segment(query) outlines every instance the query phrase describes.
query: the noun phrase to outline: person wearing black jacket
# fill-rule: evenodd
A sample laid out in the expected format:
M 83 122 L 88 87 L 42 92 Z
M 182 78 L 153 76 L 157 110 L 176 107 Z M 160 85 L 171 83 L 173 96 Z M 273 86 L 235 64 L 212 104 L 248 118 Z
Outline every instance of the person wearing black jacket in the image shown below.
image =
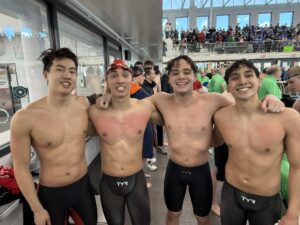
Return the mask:
M 144 82 L 142 86 L 147 93 L 149 93 L 149 95 L 153 95 L 154 93 L 154 92 L 153 88 L 157 85 L 155 81 L 154 82 L 156 75 L 154 71 L 151 67 L 145 67 L 144 70 L 145 78 Z

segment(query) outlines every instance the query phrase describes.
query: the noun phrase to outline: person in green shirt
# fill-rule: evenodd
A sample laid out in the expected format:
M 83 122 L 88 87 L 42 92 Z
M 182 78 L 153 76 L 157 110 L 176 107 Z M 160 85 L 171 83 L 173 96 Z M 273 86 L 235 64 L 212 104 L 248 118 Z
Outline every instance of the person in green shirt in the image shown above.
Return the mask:
M 209 86 L 208 91 L 211 92 L 223 93 L 227 88 L 227 86 L 223 76 L 221 74 L 221 70 L 218 68 L 217 68 L 212 71 L 213 75 L 213 76 L 210 82 Z
M 261 101 L 266 95 L 271 94 L 275 96 L 279 99 L 283 98 L 282 97 L 282 92 L 280 88 L 277 83 L 277 80 L 280 78 L 281 74 L 281 68 L 275 64 L 268 69 L 267 74 L 262 80 L 261 83 L 261 85 L 258 91 L 258 96 Z
M 206 70 L 202 70 L 204 71 L 199 71 L 197 74 L 197 78 L 201 83 L 201 84 L 205 86 L 205 84 L 209 84 L 210 80 L 206 75 Z
M 288 188 L 288 184 L 289 168 L 290 168 L 286 153 L 284 153 L 283 156 L 281 163 L 281 190 L 280 192 L 283 200 L 286 206 L 287 206 L 289 201 Z M 288 86 L 290 89 L 296 92 L 300 91 L 300 66 L 296 66 L 291 68 L 287 71 L 288 81 L 287 79 Z M 299 105 L 300 99 L 299 99 L 294 103 L 293 108 L 296 110 L 300 113 L 300 111 L 299 107 L 296 107 Z

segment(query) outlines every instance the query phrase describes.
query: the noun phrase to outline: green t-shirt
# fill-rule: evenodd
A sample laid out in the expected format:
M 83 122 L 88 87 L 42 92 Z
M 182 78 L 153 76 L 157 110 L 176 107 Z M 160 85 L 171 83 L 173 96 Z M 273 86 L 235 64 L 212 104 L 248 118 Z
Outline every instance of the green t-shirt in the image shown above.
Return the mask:
M 210 82 L 208 90 L 209 92 L 213 92 L 222 93 L 222 84 L 226 90 L 227 86 L 223 76 L 219 74 L 214 74 Z
M 283 199 L 288 203 L 289 198 L 288 191 L 288 182 L 289 168 L 289 164 L 288 159 L 286 153 L 284 153 L 283 156 L 281 163 L 281 188 L 280 192 Z
M 204 76 L 204 77 L 200 75 L 200 78 L 198 79 L 201 83 L 203 86 L 204 83 L 208 83 L 208 85 L 210 81 L 208 77 L 206 76 Z
M 282 97 L 282 92 L 279 86 L 278 86 L 276 78 L 271 75 L 267 75 L 262 81 L 258 91 L 258 96 L 260 100 L 264 99 L 265 96 L 269 94 L 271 94 L 275 96 L 279 99 L 283 98 Z

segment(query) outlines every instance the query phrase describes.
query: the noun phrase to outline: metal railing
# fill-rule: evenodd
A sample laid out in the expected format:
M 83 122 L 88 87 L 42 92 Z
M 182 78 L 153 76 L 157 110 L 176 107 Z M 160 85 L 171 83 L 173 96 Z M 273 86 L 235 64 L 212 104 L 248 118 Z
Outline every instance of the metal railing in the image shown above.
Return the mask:
M 237 42 L 223 42 L 207 43 L 209 42 L 203 43 L 196 42 L 189 44 L 173 44 L 173 50 L 178 50 L 182 52 L 187 49 L 188 53 L 195 52 L 202 52 L 204 48 L 206 52 L 216 52 L 220 54 L 227 53 L 225 54 L 236 53 L 250 53 L 273 52 L 287 52 L 300 51 L 300 40 L 287 41 L 275 40 L 277 41 L 271 40 L 265 40 L 261 41 Z

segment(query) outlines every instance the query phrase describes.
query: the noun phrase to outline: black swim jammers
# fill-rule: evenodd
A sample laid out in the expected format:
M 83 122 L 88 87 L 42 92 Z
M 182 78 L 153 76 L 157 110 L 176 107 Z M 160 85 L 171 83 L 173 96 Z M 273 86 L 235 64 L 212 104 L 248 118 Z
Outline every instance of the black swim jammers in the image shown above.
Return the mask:
M 103 174 L 100 184 L 100 195 L 103 211 L 108 225 L 125 225 L 125 202 L 127 205 L 128 211 L 131 219 L 132 225 L 150 225 L 150 206 L 148 190 L 146 186 L 146 181 L 143 169 L 135 174 L 127 177 L 115 177 Z
M 92 225 L 97 225 L 97 211 L 95 199 L 94 194 L 88 175 L 85 175 L 84 177 L 72 184 L 66 186 L 60 187 L 48 187 L 41 185 L 38 186 L 38 196 L 44 208 L 48 211 L 52 225 L 64 225 L 68 213 L 72 210 L 72 213 L 76 213 L 76 217 L 79 222 L 75 224 Z
M 281 217 L 281 199 L 279 193 L 273 196 L 260 196 L 243 192 L 230 184 L 225 180 L 222 190 L 221 199 L 221 219 L 222 225 L 246 225 L 247 219 L 250 225 L 273 225 L 278 222 Z
M 169 160 L 166 172 L 164 184 L 164 196 L 166 205 L 169 211 L 173 212 L 177 212 L 181 211 L 186 190 L 187 186 L 188 186 L 191 199 L 193 207 L 194 214 L 198 216 L 203 217 L 208 215 L 210 211 L 212 203 L 212 182 L 210 170 L 208 162 L 200 166 L 188 168 L 189 167 L 183 167 Z

